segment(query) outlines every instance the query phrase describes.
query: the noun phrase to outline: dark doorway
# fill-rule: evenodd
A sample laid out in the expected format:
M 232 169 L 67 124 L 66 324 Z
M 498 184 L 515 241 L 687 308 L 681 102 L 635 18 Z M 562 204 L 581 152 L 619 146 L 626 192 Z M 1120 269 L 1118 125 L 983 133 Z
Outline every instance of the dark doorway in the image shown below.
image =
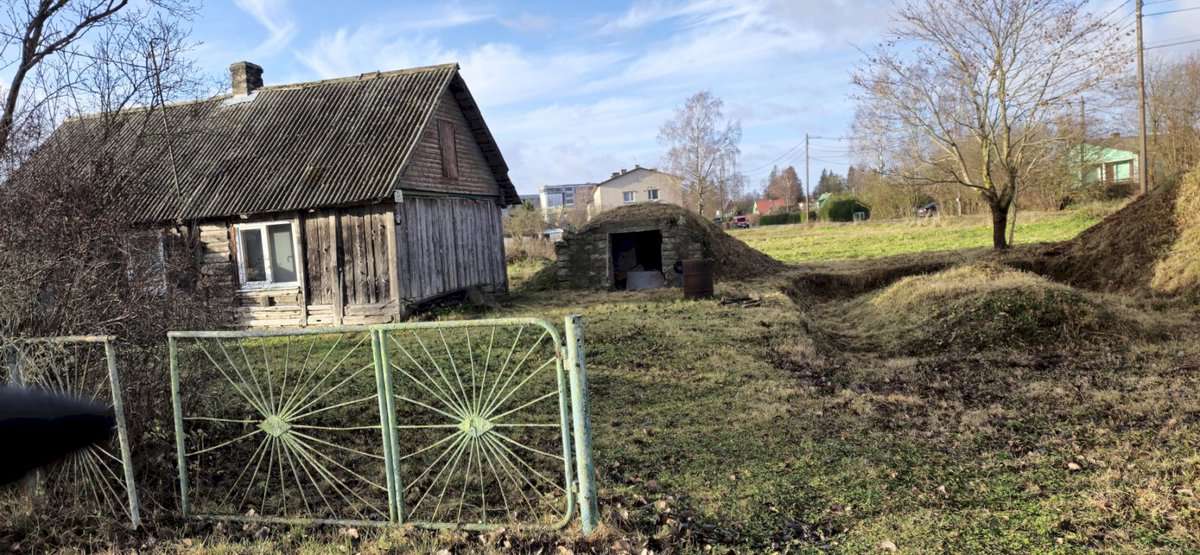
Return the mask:
M 609 239 L 612 265 L 613 287 L 619 290 L 627 289 L 629 272 L 648 271 L 662 272 L 662 237 L 659 230 L 648 231 L 610 234 Z

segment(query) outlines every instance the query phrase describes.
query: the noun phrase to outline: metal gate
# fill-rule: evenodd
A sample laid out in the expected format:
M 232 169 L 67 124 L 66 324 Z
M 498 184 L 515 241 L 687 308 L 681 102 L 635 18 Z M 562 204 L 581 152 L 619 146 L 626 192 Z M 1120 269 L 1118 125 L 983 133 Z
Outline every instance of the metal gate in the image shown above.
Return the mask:
M 2 344 L 10 385 L 39 389 L 109 405 L 113 413 L 117 433 L 111 440 L 84 448 L 49 466 L 37 471 L 30 485 L 38 499 L 50 499 L 55 506 L 91 512 L 95 516 L 128 519 L 135 528 L 140 526 L 140 509 L 123 403 L 122 388 L 116 357 L 115 338 L 110 336 L 59 336 L 40 338 L 5 338 Z
M 169 337 L 182 512 L 189 517 L 300 523 L 377 524 L 406 523 L 422 527 L 476 529 L 507 527 L 553 529 L 567 525 L 578 506 L 586 533 L 596 525 L 584 370 L 580 342 L 569 343 L 545 320 L 526 318 L 277 331 L 171 332 Z M 568 339 L 579 336 L 577 317 L 567 319 Z

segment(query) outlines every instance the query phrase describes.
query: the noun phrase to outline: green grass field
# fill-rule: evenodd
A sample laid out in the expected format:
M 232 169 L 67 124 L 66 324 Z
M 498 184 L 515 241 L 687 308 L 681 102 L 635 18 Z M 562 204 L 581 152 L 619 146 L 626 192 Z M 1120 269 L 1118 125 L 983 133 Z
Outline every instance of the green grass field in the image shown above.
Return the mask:
M 870 222 L 855 224 L 832 224 L 763 226 L 745 230 L 732 230 L 732 235 L 775 258 L 788 263 L 818 262 L 873 258 L 896 255 L 986 247 L 991 245 L 991 225 L 988 216 L 967 216 L 962 218 L 946 217 L 921 220 Z M 1020 213 L 1014 242 L 1021 244 L 1067 240 L 1097 222 L 1110 210 L 1105 207 L 1049 213 Z

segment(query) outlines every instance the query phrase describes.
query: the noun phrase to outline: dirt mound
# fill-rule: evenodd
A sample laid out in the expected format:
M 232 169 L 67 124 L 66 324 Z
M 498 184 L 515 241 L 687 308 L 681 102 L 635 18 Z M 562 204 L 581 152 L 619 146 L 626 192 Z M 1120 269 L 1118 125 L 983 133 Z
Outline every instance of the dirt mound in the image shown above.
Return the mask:
M 1117 336 L 1141 335 L 1145 330 L 1130 311 L 1096 295 L 1054 282 L 1031 273 L 986 262 L 957 267 L 937 273 L 904 278 L 877 292 L 862 296 L 835 309 L 839 314 L 826 314 L 826 319 L 839 321 L 835 334 L 854 340 L 846 343 L 874 350 L 905 354 L 927 354 L 944 350 L 971 351 L 995 348 L 1021 348 L 1058 347 Z
M 1025 264 L 1031 270 L 1080 287 L 1105 291 L 1124 291 L 1137 290 L 1174 295 L 1200 294 L 1200 167 L 1185 176 L 1179 183 L 1161 187 L 1114 213 L 1073 240 L 1050 248 Z
M 577 231 L 567 235 L 557 249 L 558 261 L 542 270 L 528 281 L 527 287 L 531 289 L 546 289 L 556 287 L 576 287 L 599 288 L 611 285 L 605 280 L 609 262 L 608 243 L 610 234 L 649 230 L 661 231 L 663 271 L 671 272 L 674 259 L 705 258 L 713 261 L 714 277 L 718 280 L 735 280 L 766 276 L 783 269 L 785 265 L 724 232 L 720 227 L 688 210 L 671 204 L 647 203 L 619 207 L 599 214 Z

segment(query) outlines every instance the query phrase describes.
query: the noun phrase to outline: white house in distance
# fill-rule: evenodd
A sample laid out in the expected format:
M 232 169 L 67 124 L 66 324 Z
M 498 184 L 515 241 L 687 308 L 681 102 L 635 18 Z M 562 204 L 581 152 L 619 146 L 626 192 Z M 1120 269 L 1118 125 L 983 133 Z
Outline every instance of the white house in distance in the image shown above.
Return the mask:
M 589 208 L 589 216 L 593 216 L 607 210 L 625 205 L 649 202 L 661 202 L 684 206 L 682 178 L 653 169 L 634 165 L 635 169 L 614 172 L 609 179 L 596 185 L 592 194 L 592 202 Z

